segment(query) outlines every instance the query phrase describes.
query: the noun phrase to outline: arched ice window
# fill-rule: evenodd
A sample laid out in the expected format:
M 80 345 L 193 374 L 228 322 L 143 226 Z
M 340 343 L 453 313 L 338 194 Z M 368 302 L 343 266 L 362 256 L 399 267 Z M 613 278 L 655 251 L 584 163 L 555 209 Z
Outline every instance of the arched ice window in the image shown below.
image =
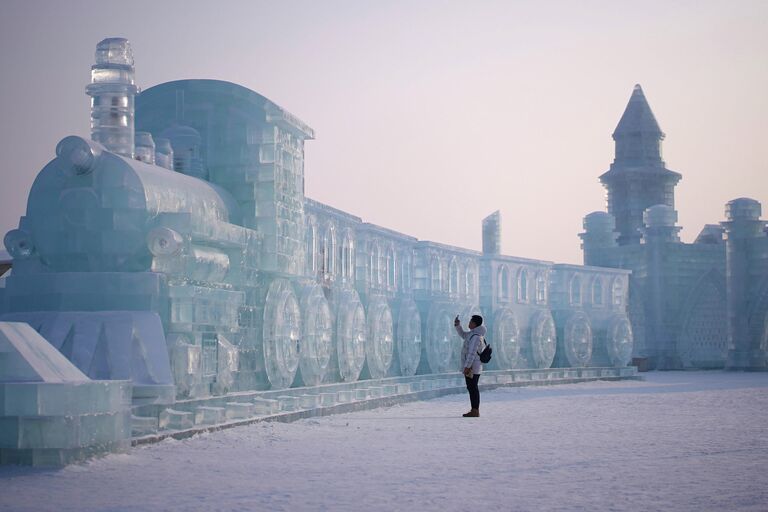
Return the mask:
M 456 258 L 452 258 L 450 263 L 449 272 L 449 293 L 455 294 L 459 292 L 459 266 L 456 260 Z
M 509 300 L 509 273 L 506 265 L 502 265 L 498 271 L 497 286 L 499 299 L 504 300 Z
M 377 240 L 373 240 L 370 245 L 369 261 L 370 271 L 370 285 L 377 285 L 381 283 L 380 272 L 380 248 Z
M 570 285 L 570 301 L 571 305 L 581 305 L 581 279 L 579 275 L 574 275 L 571 280 Z
M 467 263 L 466 270 L 466 287 L 467 295 L 472 296 L 475 292 L 475 276 L 474 267 L 471 262 Z
M 612 286 L 612 300 L 614 306 L 622 306 L 624 299 L 624 285 L 623 280 L 619 277 L 614 279 Z
M 517 288 L 518 292 L 518 300 L 521 302 L 528 302 L 528 271 L 524 268 L 519 271 L 518 276 Z
M 307 222 L 306 237 L 306 246 L 307 268 L 308 273 L 313 277 L 317 271 L 317 229 L 314 221 Z
M 603 283 L 601 277 L 595 277 L 592 286 L 592 303 L 598 306 L 603 305 Z
M 547 297 L 547 280 L 544 272 L 539 272 L 536 277 L 536 299 L 537 303 L 541 304 L 546 303 Z
M 333 224 L 328 224 L 323 241 L 323 270 L 326 275 L 333 275 L 336 271 L 336 249 L 337 245 L 335 227 Z
M 401 253 L 399 260 L 400 260 L 400 286 L 401 290 L 407 290 L 411 288 L 411 261 L 409 256 L 405 253 Z
M 341 270 L 343 278 L 353 278 L 354 270 L 354 241 L 348 228 L 344 233 L 342 241 L 341 260 Z
M 442 266 L 439 257 L 434 257 L 431 262 L 430 268 L 431 278 L 431 287 L 433 291 L 440 291 L 442 288 Z
M 396 261 L 394 249 L 390 246 L 387 251 L 386 262 L 387 284 L 388 288 L 394 288 L 396 284 Z

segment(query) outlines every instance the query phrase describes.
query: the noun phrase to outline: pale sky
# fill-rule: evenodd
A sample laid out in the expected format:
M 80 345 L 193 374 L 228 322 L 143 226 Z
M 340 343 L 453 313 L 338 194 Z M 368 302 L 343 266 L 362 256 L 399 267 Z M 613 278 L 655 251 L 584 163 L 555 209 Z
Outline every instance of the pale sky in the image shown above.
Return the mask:
M 228 80 L 257 91 L 315 128 L 317 139 L 306 143 L 306 195 L 374 223 L 424 239 L 481 250 L 481 219 L 498 208 L 502 214 L 502 247 L 505 254 L 573 263 L 582 262 L 578 236 L 584 214 L 605 208 L 605 192 L 597 179 L 613 161 L 612 133 L 636 83 L 640 83 L 666 137 L 663 147 L 667 167 L 684 175 L 675 192 L 683 241 L 692 241 L 705 223 L 723 221 L 725 202 L 745 195 L 763 203 L 765 219 L 768 209 L 768 1 L 320 1 L 62 1 L 0 0 L 0 147 L 3 157 L 0 186 L 0 237 L 18 225 L 33 178 L 54 155 L 55 143 L 68 134 L 89 136 L 89 102 L 85 91 L 97 41 L 107 37 L 128 37 L 134 48 L 137 83 L 142 89 L 174 79 L 201 78 Z

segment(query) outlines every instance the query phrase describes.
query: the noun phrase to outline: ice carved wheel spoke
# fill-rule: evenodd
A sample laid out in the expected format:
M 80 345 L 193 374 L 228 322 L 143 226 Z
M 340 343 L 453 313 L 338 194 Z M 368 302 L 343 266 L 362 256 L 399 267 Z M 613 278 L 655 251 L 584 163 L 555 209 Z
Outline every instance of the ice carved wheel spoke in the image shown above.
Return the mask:
M 498 354 L 498 366 L 502 369 L 510 369 L 514 368 L 519 364 L 520 356 L 520 335 L 517 320 L 512 310 L 508 308 L 503 308 L 497 311 L 494 321 L 493 337 L 489 341 L 494 348 L 494 355 Z
M 401 305 L 398 317 L 397 332 L 397 344 L 401 376 L 410 376 L 415 374 L 419 364 L 421 356 L 422 345 L 421 328 L 421 319 L 416 304 L 411 300 L 407 300 Z
M 564 330 L 564 344 L 566 357 L 571 367 L 582 367 L 587 365 L 591 359 L 593 347 L 593 339 L 591 327 L 588 317 L 584 313 L 578 312 L 570 317 L 566 323 Z
M 607 351 L 612 365 L 619 367 L 625 366 L 630 360 L 633 350 L 634 342 L 632 328 L 629 319 L 623 315 L 616 315 L 612 321 L 609 328 L 607 344 Z
M 322 382 L 328 369 L 331 353 L 332 332 L 333 328 L 330 309 L 321 287 L 316 284 L 305 286 L 301 302 L 301 309 L 303 313 L 303 333 L 302 340 L 299 346 L 299 364 L 302 381 L 306 385 L 317 385 Z
M 301 315 L 298 302 L 289 282 L 285 280 L 279 279 L 272 282 L 269 288 L 265 302 L 263 335 L 264 341 L 264 354 L 267 376 L 273 388 L 279 389 L 289 387 L 293 381 L 299 362 L 299 349 L 301 330 Z
M 365 347 L 367 336 L 367 329 L 365 312 L 356 291 L 350 289 L 341 291 L 337 303 L 337 354 L 340 378 L 344 381 L 357 381 L 365 361 Z
M 531 347 L 533 359 L 533 365 L 537 368 L 549 368 L 552 364 L 556 349 L 556 333 L 554 321 L 549 311 L 541 311 L 535 317 L 531 327 Z
M 368 322 L 368 336 L 366 346 L 366 356 L 368 364 L 368 368 L 372 378 L 381 378 L 385 376 L 391 365 L 394 345 L 392 316 L 390 307 L 384 299 L 374 299 L 369 306 L 367 318 Z

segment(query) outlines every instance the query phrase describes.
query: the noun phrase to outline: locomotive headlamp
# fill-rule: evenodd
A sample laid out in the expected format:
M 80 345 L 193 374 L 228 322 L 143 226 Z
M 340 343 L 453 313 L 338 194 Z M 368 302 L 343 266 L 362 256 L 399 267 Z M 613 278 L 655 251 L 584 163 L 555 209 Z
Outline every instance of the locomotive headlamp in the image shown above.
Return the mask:
M 96 162 L 101 153 L 101 146 L 93 141 L 89 141 L 77 136 L 68 136 L 61 140 L 56 147 L 56 154 L 61 163 L 62 172 L 70 176 L 89 174 L 95 168 Z

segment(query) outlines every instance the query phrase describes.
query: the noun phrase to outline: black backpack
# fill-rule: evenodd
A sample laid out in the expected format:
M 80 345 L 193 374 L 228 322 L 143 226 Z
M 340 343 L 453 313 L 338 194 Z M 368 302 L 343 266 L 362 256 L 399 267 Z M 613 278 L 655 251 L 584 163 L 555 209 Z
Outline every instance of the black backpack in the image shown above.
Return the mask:
M 484 339 L 483 340 L 485 344 L 485 348 L 480 352 L 478 354 L 481 363 L 485 364 L 489 363 L 492 357 L 492 348 L 490 344 Z

